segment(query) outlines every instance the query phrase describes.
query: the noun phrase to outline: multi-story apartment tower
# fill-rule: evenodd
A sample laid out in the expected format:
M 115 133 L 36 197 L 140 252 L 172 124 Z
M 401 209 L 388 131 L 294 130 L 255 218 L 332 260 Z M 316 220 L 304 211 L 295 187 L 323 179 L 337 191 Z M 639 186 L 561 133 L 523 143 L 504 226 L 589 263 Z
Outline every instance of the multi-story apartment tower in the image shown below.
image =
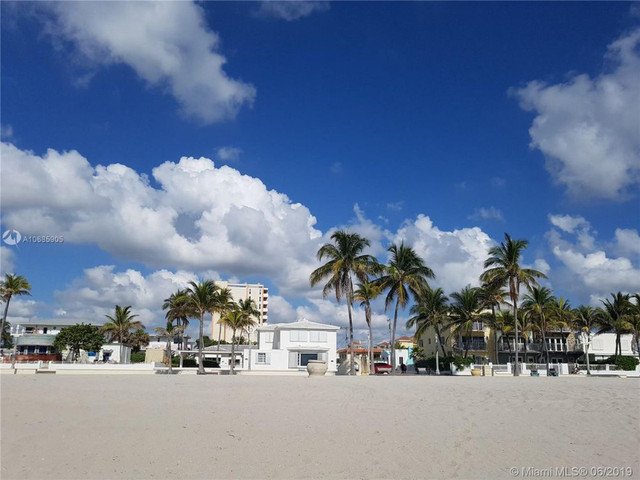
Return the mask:
M 231 283 L 224 281 L 215 281 L 216 286 L 223 289 L 228 287 L 235 303 L 241 300 L 253 299 L 259 314 L 255 319 L 257 326 L 261 326 L 267 322 L 268 318 L 268 288 L 261 284 L 248 284 L 250 283 L 238 284 Z M 219 313 L 212 314 L 212 340 L 219 340 L 231 342 L 233 334 L 232 330 L 225 326 L 219 323 L 220 317 Z M 257 339 L 255 331 L 251 335 L 252 342 Z M 246 331 L 241 334 L 246 337 Z

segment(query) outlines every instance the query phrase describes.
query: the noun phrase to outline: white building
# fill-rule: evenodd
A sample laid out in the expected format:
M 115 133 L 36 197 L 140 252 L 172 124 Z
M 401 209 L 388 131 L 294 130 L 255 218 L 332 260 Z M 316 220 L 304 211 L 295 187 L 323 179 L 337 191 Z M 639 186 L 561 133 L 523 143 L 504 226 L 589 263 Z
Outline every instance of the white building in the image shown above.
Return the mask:
M 313 322 L 303 319 L 293 323 L 282 323 L 257 327 L 258 339 L 258 347 L 250 350 L 251 362 L 251 369 L 258 371 L 297 371 L 306 370 L 306 366 L 309 360 L 324 360 L 328 367 L 328 373 L 333 374 L 337 371 L 336 359 L 337 355 L 337 334 L 339 327 L 327 324 Z M 242 356 L 248 360 L 249 354 L 249 349 L 245 349 Z M 243 369 L 248 369 L 249 361 L 243 361 Z
M 616 333 L 601 333 L 593 335 L 592 333 L 590 344 L 588 350 L 589 354 L 596 360 L 604 360 L 614 355 L 616 344 Z M 633 341 L 633 334 L 625 334 L 621 336 L 622 356 L 632 356 L 637 355 Z M 583 347 L 579 341 L 577 346 L 581 351 Z
M 215 285 L 222 289 L 229 288 L 234 302 L 251 299 L 254 301 L 259 314 L 257 318 L 253 318 L 260 327 L 268 321 L 268 289 L 262 284 L 234 284 L 224 281 L 215 281 Z M 220 316 L 217 312 L 212 315 L 212 334 L 211 339 L 216 341 L 219 339 L 230 343 L 234 332 L 225 325 L 219 325 Z M 252 342 L 256 340 L 256 335 L 254 331 L 251 335 Z

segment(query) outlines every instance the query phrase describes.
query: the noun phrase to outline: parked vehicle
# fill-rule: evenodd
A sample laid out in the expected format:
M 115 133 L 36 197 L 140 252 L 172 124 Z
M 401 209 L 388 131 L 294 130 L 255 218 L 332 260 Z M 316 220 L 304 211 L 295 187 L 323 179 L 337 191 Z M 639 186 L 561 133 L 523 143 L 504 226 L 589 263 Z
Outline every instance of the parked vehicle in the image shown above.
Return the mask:
M 381 362 L 375 362 L 374 365 L 374 373 L 377 374 L 389 374 L 392 370 L 393 367 L 389 364 Z

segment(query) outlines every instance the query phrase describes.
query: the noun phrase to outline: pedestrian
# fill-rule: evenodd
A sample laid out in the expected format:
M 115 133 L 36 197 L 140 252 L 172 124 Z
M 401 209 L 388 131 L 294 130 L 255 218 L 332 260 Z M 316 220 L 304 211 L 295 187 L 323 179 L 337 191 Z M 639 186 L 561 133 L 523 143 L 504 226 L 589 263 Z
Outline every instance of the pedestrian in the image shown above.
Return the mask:
M 407 370 L 407 366 L 403 363 L 401 365 L 401 370 L 402 374 L 405 374 Z

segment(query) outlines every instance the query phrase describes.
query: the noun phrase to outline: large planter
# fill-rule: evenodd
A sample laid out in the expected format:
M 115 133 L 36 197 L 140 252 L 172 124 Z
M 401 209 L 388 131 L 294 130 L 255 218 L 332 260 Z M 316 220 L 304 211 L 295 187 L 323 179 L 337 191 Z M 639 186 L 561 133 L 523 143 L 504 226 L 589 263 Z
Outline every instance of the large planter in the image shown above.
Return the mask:
M 307 371 L 310 376 L 324 376 L 328 369 L 327 363 L 321 360 L 309 360 L 307 366 Z
M 459 369 L 454 365 L 456 364 L 451 363 L 450 366 L 452 375 L 465 376 L 471 376 L 472 374 L 471 368 L 467 367 L 461 368 L 463 369 Z
M 471 375 L 474 376 L 482 376 L 482 372 L 481 369 L 475 368 L 471 370 Z

